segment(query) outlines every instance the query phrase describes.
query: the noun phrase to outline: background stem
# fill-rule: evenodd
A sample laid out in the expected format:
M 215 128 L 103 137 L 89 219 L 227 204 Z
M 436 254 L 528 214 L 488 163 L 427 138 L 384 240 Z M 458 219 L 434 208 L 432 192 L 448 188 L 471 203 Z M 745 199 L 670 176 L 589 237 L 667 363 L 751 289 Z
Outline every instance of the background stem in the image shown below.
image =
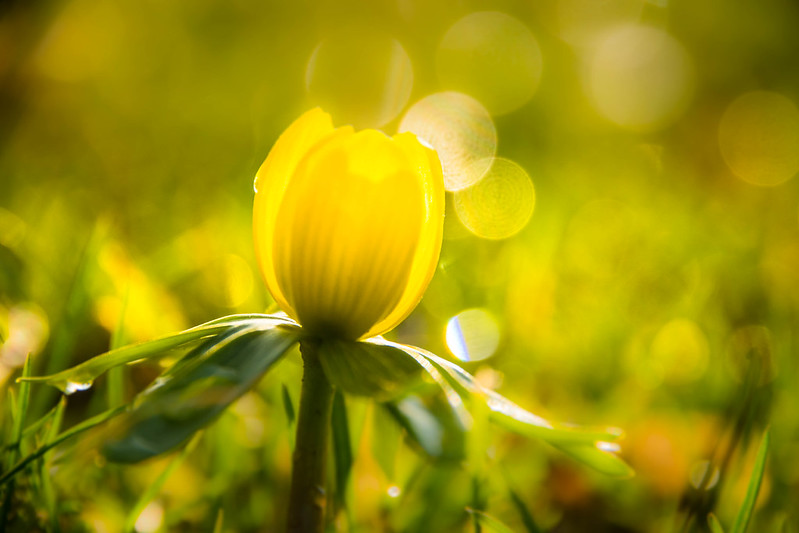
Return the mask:
M 311 341 L 304 340 L 300 345 L 304 363 L 304 370 L 292 470 L 292 476 L 287 527 L 288 533 L 320 533 L 324 531 L 324 516 L 327 498 L 325 484 L 328 437 L 333 395 L 333 391 L 325 375 L 318 358 L 316 344 Z

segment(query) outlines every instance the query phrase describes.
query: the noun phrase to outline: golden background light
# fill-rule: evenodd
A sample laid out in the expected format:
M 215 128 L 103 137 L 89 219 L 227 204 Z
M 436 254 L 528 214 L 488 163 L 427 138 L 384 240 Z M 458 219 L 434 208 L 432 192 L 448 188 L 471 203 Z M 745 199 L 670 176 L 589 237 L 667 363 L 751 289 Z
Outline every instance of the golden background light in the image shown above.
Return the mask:
M 778 529 L 799 497 L 795 438 L 799 428 L 795 325 L 799 310 L 799 70 L 799 12 L 796 1 L 546 0 L 542 2 L 329 1 L 313 2 L 5 2 L 0 25 L 0 387 L 0 427 L 13 427 L 21 366 L 29 352 L 35 375 L 68 368 L 115 345 L 160 337 L 226 314 L 274 312 L 278 309 L 263 282 L 253 245 L 253 176 L 284 129 L 301 113 L 321 105 L 339 126 L 413 132 L 439 152 L 447 187 L 441 254 L 421 303 L 388 337 L 458 361 L 480 359 L 479 334 L 493 324 L 501 338 L 490 359 L 469 364 L 487 388 L 488 365 L 503 379 L 497 391 L 523 406 L 544 407 L 555 420 L 624 427 L 623 452 L 638 474 L 619 484 L 598 477 L 554 451 L 496 432 L 485 483 L 504 485 L 493 463 L 512 464 L 511 479 L 541 530 L 583 531 L 586 525 L 659 532 L 674 525 L 674 505 L 690 486 L 690 466 L 709 457 L 756 364 L 761 372 L 748 442 L 758 443 L 762 427 L 772 427 L 772 449 L 766 476 L 778 490 L 753 513 L 750 531 Z M 192 531 L 215 523 L 222 531 L 283 530 L 301 380 L 301 354 L 295 351 L 206 431 L 160 491 L 150 487 L 175 456 L 129 468 L 106 468 L 69 443 L 41 458 L 43 468 L 20 471 L 9 514 L 11 531 L 48 530 L 55 520 L 64 531 L 134 528 L 134 495 L 150 495 L 164 510 L 160 530 L 177 523 Z M 470 470 L 452 469 L 453 461 L 429 462 L 384 406 L 346 397 L 353 461 L 348 487 L 326 487 L 336 500 L 328 529 L 453 531 L 463 527 L 463 505 L 471 505 Z M 107 392 L 122 391 L 128 401 L 180 354 L 176 351 L 163 360 L 121 369 L 125 389 L 115 386 L 119 374 L 69 398 L 61 432 L 119 402 Z M 373 201 L 339 199 L 345 185 L 327 163 L 296 213 L 296 226 L 335 210 L 358 217 L 375 211 Z M 728 531 L 744 495 L 736 490 L 753 471 L 740 449 L 720 478 L 717 516 Z M 57 429 L 41 417 L 53 412 L 57 393 L 33 385 L 25 439 L 18 451 L 28 454 Z M 493 497 L 482 510 L 515 531 L 525 531 L 518 511 Z M 408 391 L 423 397 L 413 410 L 439 417 L 447 402 L 427 385 Z M 376 231 L 401 199 L 393 194 L 364 226 L 388 247 L 399 240 Z M 488 170 L 499 156 L 525 170 L 518 189 Z M 36 480 L 40 469 L 52 482 L 52 492 Z M 0 444 L 15 454 L 8 430 Z
M 380 127 L 395 118 L 407 104 L 412 90 L 414 77 L 412 63 L 406 51 L 398 41 L 387 34 L 360 28 L 350 28 L 340 31 L 323 40 L 314 50 L 308 63 L 305 77 L 307 91 L 313 104 L 318 105 L 329 111 L 337 123 L 351 124 L 357 127 Z
M 254 284 L 254 278 L 251 267 L 241 256 L 234 254 L 227 254 L 221 262 L 221 273 L 226 281 L 221 299 L 219 303 L 230 308 L 237 308 L 246 302 L 252 292 Z
M 679 318 L 666 323 L 658 332 L 652 342 L 649 359 L 642 363 L 655 374 L 655 379 L 662 380 L 668 383 L 688 383 L 696 380 L 706 371 L 709 361 L 709 346 L 705 335 L 695 322 L 687 319 Z
M 793 101 L 778 93 L 763 91 L 754 91 L 742 95 L 729 105 L 723 115 L 719 125 L 719 146 L 724 160 L 735 175 L 746 182 L 761 186 L 773 186 L 778 185 L 792 178 L 799 170 L 799 111 Z
M 524 169 L 515 162 L 502 158 L 495 158 L 492 162 L 490 169 L 480 181 L 468 188 L 455 193 L 454 203 L 457 216 L 465 226 L 477 236 L 488 239 L 503 239 L 513 236 L 524 228 L 533 213 L 535 205 L 535 190 L 532 181 Z
M 439 46 L 436 59 L 437 69 L 442 84 L 445 88 L 464 92 L 477 98 L 494 114 L 504 114 L 519 108 L 532 98 L 538 86 L 542 71 L 542 54 L 536 39 L 528 28 L 516 18 L 501 12 L 479 12 L 470 14 L 456 22 L 445 34 Z
M 646 26 L 627 25 L 616 28 L 602 37 L 590 62 L 588 77 L 588 90 L 597 110 L 608 119 L 622 127 L 636 131 L 647 131 L 660 129 L 672 123 L 684 110 L 688 103 L 693 87 L 693 74 L 690 57 L 679 42 L 663 30 Z
M 497 148 L 497 132 L 491 117 L 481 103 L 469 96 L 455 92 L 444 92 L 430 95 L 416 102 L 404 115 L 399 126 L 399 132 L 410 131 L 437 151 L 442 166 L 446 190 L 455 191 L 468 187 L 480 180 L 488 170 Z
M 609 29 L 622 24 L 635 23 L 640 19 L 644 4 L 644 0 L 558 0 L 555 10 L 558 33 L 563 40 L 575 46 L 582 47 L 592 45 L 596 39 Z
M 63 82 L 77 82 L 92 76 L 98 76 L 111 67 L 126 30 L 123 15 L 115 3 L 97 3 L 80 0 L 68 4 L 62 17 L 49 30 L 47 35 L 34 55 L 34 62 L 38 71 L 44 75 Z

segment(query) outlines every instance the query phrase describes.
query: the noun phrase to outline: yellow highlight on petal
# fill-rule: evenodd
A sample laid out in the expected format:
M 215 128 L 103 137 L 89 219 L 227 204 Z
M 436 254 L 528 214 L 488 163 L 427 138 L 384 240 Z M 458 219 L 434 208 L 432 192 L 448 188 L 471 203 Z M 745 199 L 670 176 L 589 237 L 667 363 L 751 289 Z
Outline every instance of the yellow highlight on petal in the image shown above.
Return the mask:
M 441 167 L 435 152 L 423 146 L 413 134 L 405 133 L 390 137 L 374 129 L 355 132 L 349 127 L 334 129 L 329 116 L 317 108 L 304 114 L 281 135 L 257 175 L 254 211 L 254 231 L 256 251 L 267 287 L 280 306 L 314 335 L 354 339 L 381 334 L 394 327 L 415 308 L 429 282 L 437 264 L 443 229 L 444 193 Z

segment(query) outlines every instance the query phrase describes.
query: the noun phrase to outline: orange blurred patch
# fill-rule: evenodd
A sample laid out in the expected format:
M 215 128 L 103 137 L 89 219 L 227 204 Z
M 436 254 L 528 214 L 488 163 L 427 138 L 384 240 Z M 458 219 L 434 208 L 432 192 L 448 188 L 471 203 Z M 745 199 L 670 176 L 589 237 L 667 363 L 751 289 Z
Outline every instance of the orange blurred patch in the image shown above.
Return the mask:
M 719 432 L 719 423 L 713 416 L 703 416 L 681 417 L 674 414 L 660 413 L 651 416 L 637 425 L 628 428 L 628 436 L 624 447 L 630 464 L 635 470 L 638 477 L 658 495 L 665 498 L 676 498 L 682 493 L 689 479 L 691 468 L 697 461 L 707 458 Z

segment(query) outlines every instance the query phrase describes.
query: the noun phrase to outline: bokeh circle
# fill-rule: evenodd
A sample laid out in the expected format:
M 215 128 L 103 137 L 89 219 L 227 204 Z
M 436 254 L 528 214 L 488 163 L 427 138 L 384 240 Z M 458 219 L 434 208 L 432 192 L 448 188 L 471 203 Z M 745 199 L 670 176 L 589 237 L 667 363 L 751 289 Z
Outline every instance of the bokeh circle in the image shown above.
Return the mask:
M 505 13 L 488 11 L 473 13 L 459 20 L 446 32 L 438 48 L 436 62 L 439 79 L 445 88 L 464 92 L 477 98 L 494 115 L 504 114 L 519 108 L 530 100 L 536 91 L 540 81 L 542 70 L 542 55 L 538 42 L 530 30 L 519 20 Z
M 430 95 L 417 102 L 406 112 L 399 126 L 399 132 L 412 132 L 420 139 L 434 148 L 437 152 L 442 166 L 446 191 L 456 191 L 468 187 L 479 181 L 488 170 L 497 148 L 497 132 L 489 113 L 478 101 L 467 95 L 456 92 L 443 92 Z
M 374 31 L 359 29 L 350 29 L 334 34 L 320 42 L 313 51 L 306 69 L 306 88 L 313 104 L 320 106 L 332 114 L 335 123 L 351 124 L 358 128 L 382 126 L 398 116 L 409 100 L 414 78 L 411 60 L 402 45 L 389 35 Z
M 763 91 L 755 91 L 744 94 L 731 103 L 722 116 L 719 126 L 719 145 L 724 160 L 736 176 L 749 183 L 761 186 L 774 186 L 785 182 L 799 172 L 799 110 L 791 100 L 778 93 Z
M 688 53 L 676 39 L 664 31 L 653 27 L 634 25 L 616 27 L 599 39 L 596 50 L 591 59 L 588 74 L 588 87 L 590 95 L 598 111 L 609 120 L 627 129 L 644 132 L 658 130 L 674 122 L 686 108 L 693 90 L 693 67 Z
M 454 193 L 454 204 L 457 215 L 461 222 L 474 234 L 485 239 L 497 240 L 509 238 L 522 230 L 533 214 L 536 196 L 533 183 L 526 171 L 518 164 L 510 160 L 502 158 L 496 158 L 491 161 L 490 169 L 480 181 L 468 188 Z

